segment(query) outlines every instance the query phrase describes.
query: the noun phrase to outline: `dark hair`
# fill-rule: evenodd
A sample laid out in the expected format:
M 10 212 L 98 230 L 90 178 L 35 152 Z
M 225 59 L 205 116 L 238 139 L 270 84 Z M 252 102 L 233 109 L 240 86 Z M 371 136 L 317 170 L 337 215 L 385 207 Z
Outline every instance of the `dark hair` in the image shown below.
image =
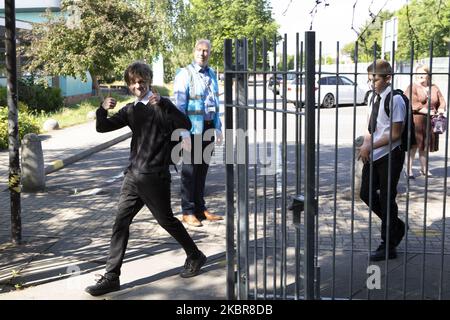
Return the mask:
M 391 66 L 388 61 L 381 59 L 377 59 L 375 62 L 370 64 L 367 68 L 368 73 L 375 74 L 382 76 L 389 76 L 392 74 L 392 70 Z
M 127 85 L 130 85 L 131 80 L 132 80 L 137 77 L 141 77 L 144 81 L 148 81 L 151 82 L 153 77 L 153 73 L 149 65 L 141 61 L 136 61 L 132 63 L 126 68 L 126 69 L 124 73 L 124 78 Z

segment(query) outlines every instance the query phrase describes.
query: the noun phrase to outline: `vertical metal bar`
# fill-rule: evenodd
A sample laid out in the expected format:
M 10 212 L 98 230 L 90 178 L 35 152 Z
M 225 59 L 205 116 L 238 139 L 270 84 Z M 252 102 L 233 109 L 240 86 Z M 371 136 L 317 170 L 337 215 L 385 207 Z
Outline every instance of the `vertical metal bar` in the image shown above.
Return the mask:
M 387 206 L 386 221 L 386 241 L 385 264 L 385 300 L 387 300 L 389 295 L 389 266 L 390 242 L 391 241 L 390 236 L 391 215 L 393 214 L 391 211 L 391 194 L 393 191 L 391 186 L 392 176 L 392 130 L 393 120 L 394 106 L 393 102 L 394 96 L 394 75 L 395 52 L 395 41 L 393 41 L 392 44 L 391 68 L 392 66 L 391 85 L 390 83 L 391 88 L 390 103 L 389 103 L 391 110 L 389 119 L 390 123 L 389 128 L 389 143 L 388 166 L 388 174 L 387 201 L 386 208 Z
M 296 117 L 296 134 L 295 132 L 296 140 L 296 172 L 296 192 L 298 195 L 301 191 L 301 158 L 297 155 L 301 154 L 301 141 L 299 137 L 301 131 L 301 127 L 299 124 L 301 120 L 301 116 L 297 114 Z M 301 98 L 301 90 L 302 78 L 301 72 L 299 59 L 301 59 L 299 49 L 300 42 L 299 41 L 299 33 L 296 33 L 296 60 L 295 58 L 296 63 L 295 67 L 296 73 L 296 101 L 297 103 L 296 108 L 296 112 L 300 112 L 302 103 Z
M 249 109 L 245 108 L 243 114 L 245 137 L 245 168 L 244 172 L 245 184 L 244 194 L 245 198 L 245 216 L 240 218 L 245 224 L 245 228 L 242 229 L 246 236 L 245 239 L 245 243 L 243 243 L 243 248 L 245 245 L 246 255 L 246 263 L 245 267 L 246 277 L 246 285 L 245 287 L 247 300 L 249 296 L 249 277 L 250 273 L 249 258 L 249 154 L 248 127 L 248 110 Z M 245 37 L 243 40 L 243 50 L 244 54 L 243 58 L 243 70 L 248 72 L 248 42 Z M 242 102 L 244 106 L 248 106 L 248 75 L 247 72 L 244 76 L 244 99 Z
M 334 185 L 333 206 L 334 210 L 333 211 L 333 250 L 332 273 L 332 299 L 335 300 L 335 290 L 336 268 L 336 238 L 337 216 L 337 183 L 338 161 L 338 119 L 339 114 L 338 110 L 339 92 L 339 42 L 337 42 L 336 50 L 336 90 L 335 113 L 335 147 L 334 170 Z
M 408 244 L 408 234 L 407 230 L 409 223 L 409 211 L 410 189 L 410 179 L 406 179 L 406 195 L 405 218 L 405 235 L 404 248 L 403 267 L 403 300 L 407 299 L 406 298 L 407 272 L 407 266 Z M 414 53 L 414 44 L 415 43 L 411 42 L 410 57 L 410 74 L 409 89 L 408 96 L 412 97 L 413 81 L 413 75 Z M 407 162 L 406 171 L 408 173 L 411 159 L 410 155 L 411 151 L 409 149 L 407 155 Z M 412 98 L 409 98 L 409 105 L 406 107 L 412 110 Z M 411 138 L 411 133 L 409 130 L 408 135 L 408 145 L 410 144 Z M 407 118 L 409 122 L 413 121 L 413 115 Z
M 305 118 L 305 205 L 305 280 L 305 298 L 309 300 L 314 299 L 314 250 L 315 246 L 314 239 L 314 222 L 316 209 L 315 188 L 315 179 L 314 175 L 315 171 L 315 32 L 307 31 L 305 34 L 306 60 L 305 79 L 306 102 L 305 107 L 306 111 Z
M 355 144 L 356 136 L 356 99 L 358 80 L 357 82 L 358 68 L 358 43 L 356 40 L 355 44 L 354 59 L 355 63 L 354 76 L 354 87 L 353 110 L 353 122 L 352 141 L 353 141 L 352 148 L 352 153 L 351 192 L 351 242 L 350 265 L 350 276 L 349 295 L 349 299 L 352 300 L 353 294 L 353 281 L 354 259 L 354 220 L 355 216 L 354 213 L 355 191 L 355 160 L 356 148 Z
M 433 41 L 430 41 L 429 49 L 430 63 L 429 67 L 430 73 L 430 79 L 428 99 L 428 104 L 427 122 L 426 129 L 426 141 L 425 145 L 426 151 L 426 160 L 425 173 L 427 173 L 425 177 L 425 184 L 424 207 L 423 230 L 424 239 L 423 244 L 423 250 L 422 271 L 421 284 L 422 282 L 421 291 L 421 298 L 423 301 L 425 294 L 425 275 L 426 253 L 427 227 L 426 223 L 427 219 L 428 192 L 428 181 L 429 159 L 429 150 L 431 139 L 431 123 L 430 119 L 431 105 L 431 91 L 433 60 Z
M 320 186 L 320 139 L 321 107 L 320 109 L 321 103 L 320 89 L 321 91 L 320 81 L 322 69 L 322 43 L 323 42 L 319 41 L 319 68 L 317 77 L 318 81 L 318 85 L 317 108 L 317 130 L 316 161 L 317 161 L 316 170 L 316 195 L 317 203 L 319 202 L 320 192 L 319 194 Z M 315 219 L 315 259 L 314 263 L 315 269 L 315 299 L 320 299 L 320 278 L 319 255 L 319 217 L 318 208 L 316 208 Z
M 235 261 L 236 255 L 235 251 L 234 234 L 235 231 L 234 226 L 234 149 L 232 136 L 226 137 L 225 155 L 226 161 L 226 192 L 227 202 L 226 213 L 227 217 L 226 232 L 226 250 L 227 272 L 227 299 L 232 300 L 236 299 L 235 288 Z M 225 79 L 224 88 L 225 110 L 225 133 L 233 131 L 233 107 L 230 106 L 233 104 L 232 85 L 233 87 L 233 75 L 227 72 L 232 70 L 232 40 L 227 38 L 224 42 L 224 62 Z
M 282 162 L 282 183 L 281 216 L 281 267 L 280 278 L 282 289 L 282 298 L 286 300 L 286 291 L 287 281 L 286 277 L 287 251 L 287 237 L 286 214 L 286 208 L 287 202 L 286 198 L 287 170 L 287 147 L 286 143 L 287 137 L 287 133 L 286 129 L 287 125 L 287 114 L 283 112 L 282 119 L 282 159 L 280 159 Z M 288 71 L 287 62 L 287 36 L 285 33 L 284 37 L 283 52 L 283 65 L 284 71 Z M 283 111 L 287 111 L 287 73 L 284 76 L 285 79 L 283 89 L 284 93 L 283 106 Z
M 442 300 L 443 289 L 444 277 L 444 260 L 445 240 L 446 232 L 445 234 L 446 222 L 446 211 L 447 189 L 448 167 L 449 136 L 449 130 L 447 127 L 446 134 L 446 140 L 444 163 L 445 163 L 444 168 L 445 168 L 444 183 L 443 208 L 443 212 L 442 219 L 443 223 L 442 228 L 441 256 L 440 284 L 439 289 L 439 300 Z M 450 43 L 448 43 L 449 60 L 448 63 L 449 67 L 447 83 L 448 84 L 447 89 L 447 103 L 449 103 L 447 106 L 447 112 L 446 116 L 449 120 L 450 110 Z
M 258 294 L 258 240 L 257 217 L 258 212 L 257 201 L 257 193 L 258 189 L 257 176 L 257 161 L 255 161 L 254 166 L 254 229 L 254 270 L 255 274 L 254 281 L 255 279 L 254 294 L 254 298 L 256 301 Z M 255 107 L 253 115 L 254 115 L 254 133 L 253 131 L 254 139 L 254 144 L 253 148 L 254 152 L 255 160 L 257 160 L 257 111 L 256 109 L 257 105 L 257 101 L 256 84 L 257 86 L 256 77 L 256 68 L 257 58 L 256 43 L 256 39 L 257 38 L 253 37 L 253 74 L 253 95 L 254 107 Z
M 239 299 L 248 299 L 249 287 L 249 237 L 249 231 L 248 184 L 248 138 L 247 134 L 248 126 L 248 109 L 239 107 L 248 105 L 248 80 L 247 73 L 241 73 L 237 75 L 237 84 L 239 92 L 238 103 L 239 108 L 237 112 L 238 116 L 238 129 L 242 129 L 245 133 L 244 137 L 244 141 L 237 141 L 238 152 L 244 152 L 244 164 L 240 163 L 237 164 L 238 197 L 239 241 L 238 245 L 240 248 L 240 261 L 238 265 L 240 284 L 239 295 Z M 247 39 L 238 40 L 238 49 L 240 50 L 238 62 L 238 71 L 247 71 Z
M 236 225 L 237 229 L 236 233 L 237 243 L 236 247 L 237 253 L 237 267 L 236 274 L 237 294 L 237 298 L 240 299 L 241 295 L 241 274 L 240 276 L 241 254 L 242 254 L 240 245 L 241 241 L 241 236 L 240 229 L 241 231 L 240 219 L 240 215 L 239 206 L 237 206 L 237 216 Z M 235 50 L 235 72 L 239 69 L 238 65 L 240 60 L 241 51 L 239 48 L 239 44 L 236 38 L 234 42 Z M 238 74 L 234 74 L 235 84 L 235 100 L 237 105 L 241 99 L 240 96 L 241 96 L 239 87 L 238 82 Z M 237 138 L 238 134 L 236 134 L 236 163 L 236 170 L 238 170 L 238 166 L 239 160 L 238 158 L 239 154 L 239 148 L 241 147 L 241 143 Z M 235 126 L 237 130 L 241 130 L 239 122 L 240 113 L 238 107 L 236 107 Z M 239 176 L 237 173 L 236 180 L 236 186 L 238 189 L 238 195 L 240 189 L 238 188 L 239 184 Z
M 299 117 L 298 126 L 298 140 L 300 144 L 299 148 L 298 149 L 298 157 L 299 161 L 298 170 L 298 180 L 297 180 L 299 184 L 299 194 L 302 190 L 302 184 L 303 186 L 302 180 L 303 180 L 302 176 L 302 172 L 301 168 L 302 168 L 301 162 L 302 156 L 302 150 L 301 146 L 302 140 L 302 121 L 303 117 L 301 116 Z M 300 95 L 299 100 L 300 98 L 300 110 L 302 107 L 303 103 L 304 89 L 303 91 L 304 85 L 304 72 L 303 70 L 304 66 L 303 62 L 304 58 L 304 54 L 303 41 L 301 41 L 300 46 L 300 73 L 301 71 L 300 78 L 300 82 L 301 86 Z
M 266 230 L 267 226 L 267 176 L 268 175 L 264 174 L 263 179 L 263 254 L 263 298 L 266 299 L 267 297 L 267 234 Z M 265 37 L 263 40 L 263 70 L 264 72 L 263 77 L 264 81 L 263 92 L 263 137 L 264 159 L 264 164 L 268 163 L 267 162 L 267 155 L 266 126 L 267 122 L 266 113 L 267 103 L 266 105 L 267 92 L 267 88 L 266 83 L 267 77 L 266 73 L 267 69 L 267 42 Z
M 21 174 L 20 167 L 19 150 L 20 142 L 19 137 L 18 114 L 18 98 L 17 75 L 16 46 L 16 29 L 15 0 L 5 0 L 5 44 L 6 58 L 7 84 L 8 125 L 9 161 L 9 181 L 10 199 L 11 221 L 11 241 L 16 244 L 20 244 L 22 239 L 21 208 L 21 193 L 20 180 Z
M 298 125 L 298 140 L 300 144 L 297 156 L 299 160 L 298 173 L 299 193 L 303 192 L 302 191 L 302 186 L 304 182 L 304 178 L 302 176 L 302 158 L 303 160 L 302 153 L 302 142 L 303 124 L 302 126 L 303 120 L 303 115 L 299 116 Z M 304 62 L 303 64 L 304 56 L 304 50 L 303 41 L 301 41 L 300 46 L 300 72 L 301 70 L 300 79 L 301 85 L 300 96 L 300 108 L 303 108 L 304 84 Z M 299 250 L 301 247 L 302 241 L 302 232 L 300 228 L 298 228 L 298 234 Z M 296 260 L 299 265 L 299 278 L 302 271 L 302 265 L 300 260 Z M 299 281 L 298 289 L 299 289 L 298 296 L 302 287 L 302 283 L 303 282 Z M 300 254 L 298 259 L 301 259 Z
M 273 167 L 275 171 L 273 177 L 274 177 L 273 194 L 274 208 L 273 237 L 273 295 L 273 299 L 276 299 L 277 295 L 277 258 L 277 219 L 276 215 L 277 209 L 277 178 L 276 174 L 277 164 L 277 141 L 276 137 L 277 123 L 277 104 L 276 89 L 276 85 L 274 85 L 274 99 L 273 110 L 274 108 L 273 117 L 273 152 L 274 165 Z M 277 71 L 276 57 L 277 53 L 276 47 L 277 41 L 275 36 L 273 40 L 274 54 L 274 67 Z M 276 84 L 277 78 L 277 73 L 274 73 L 274 84 Z
M 369 248 L 368 261 L 367 261 L 370 266 L 370 258 L 372 243 L 372 211 L 373 199 L 372 195 L 373 189 L 373 150 L 373 145 L 374 143 L 373 138 L 373 134 L 371 134 L 371 142 L 370 140 L 371 146 L 370 158 L 369 179 L 369 235 L 369 245 L 368 243 Z M 373 48 L 374 57 L 373 64 L 374 68 L 373 69 L 373 76 L 376 72 L 376 64 L 377 44 L 375 40 Z M 367 298 L 369 301 L 371 294 L 371 290 L 367 287 Z M 369 105 L 373 105 L 375 95 L 372 93 L 371 101 Z
M 295 300 L 299 300 L 300 285 L 299 287 L 300 279 L 300 239 L 299 228 L 295 228 Z M 296 172 L 296 195 L 300 194 L 300 187 L 301 185 L 299 175 L 300 177 L 300 165 L 301 159 L 298 155 L 301 148 L 299 137 L 299 132 L 301 129 L 298 124 L 300 117 L 297 113 L 295 117 L 296 121 L 295 146 L 296 148 L 295 164 Z M 296 111 L 299 112 L 301 103 L 299 100 L 299 85 L 301 89 L 300 80 L 301 82 L 301 75 L 298 74 L 299 70 L 299 33 L 296 33 L 296 44 L 295 59 L 296 63 L 295 67 L 296 73 L 296 100 L 297 102 Z

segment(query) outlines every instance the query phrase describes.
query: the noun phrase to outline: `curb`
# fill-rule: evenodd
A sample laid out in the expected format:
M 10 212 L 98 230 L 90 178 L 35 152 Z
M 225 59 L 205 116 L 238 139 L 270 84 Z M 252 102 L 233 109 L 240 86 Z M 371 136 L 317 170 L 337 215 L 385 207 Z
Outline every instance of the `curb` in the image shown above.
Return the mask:
M 52 164 L 45 167 L 45 175 L 49 174 L 61 169 L 73 163 L 91 155 L 107 148 L 118 143 L 131 137 L 132 131 L 122 135 L 104 143 L 100 144 L 96 146 L 62 160 L 56 160 L 52 162 Z

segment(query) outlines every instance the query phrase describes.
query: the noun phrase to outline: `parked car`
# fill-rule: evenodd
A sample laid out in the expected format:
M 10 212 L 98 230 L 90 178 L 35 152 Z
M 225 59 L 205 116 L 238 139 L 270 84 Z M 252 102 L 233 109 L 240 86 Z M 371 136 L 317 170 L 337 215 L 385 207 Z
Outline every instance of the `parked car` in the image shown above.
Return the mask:
M 282 91 L 283 81 L 283 75 L 281 74 L 277 74 L 276 77 L 277 81 L 276 82 L 276 90 L 277 90 L 276 94 L 280 94 L 280 91 Z M 287 72 L 293 72 L 291 73 L 287 73 L 286 77 L 288 83 L 296 78 L 295 70 L 290 70 Z M 268 89 L 272 91 L 273 93 L 274 87 L 274 76 L 272 76 L 269 78 L 268 85 Z
M 321 107 L 330 108 L 336 105 L 337 94 L 336 93 L 336 82 L 339 81 L 339 104 L 353 104 L 354 94 L 354 82 L 345 76 L 335 76 L 332 75 L 328 76 L 322 76 L 318 82 L 316 82 L 315 95 L 315 100 L 317 103 L 319 90 L 320 85 Z M 296 104 L 296 93 L 297 83 L 295 78 L 287 84 L 287 101 Z M 363 104 L 367 103 L 368 92 L 369 90 L 357 85 L 356 88 L 356 104 Z M 301 82 L 298 86 L 299 92 L 299 100 L 301 95 L 301 100 L 304 105 L 305 98 L 303 78 Z

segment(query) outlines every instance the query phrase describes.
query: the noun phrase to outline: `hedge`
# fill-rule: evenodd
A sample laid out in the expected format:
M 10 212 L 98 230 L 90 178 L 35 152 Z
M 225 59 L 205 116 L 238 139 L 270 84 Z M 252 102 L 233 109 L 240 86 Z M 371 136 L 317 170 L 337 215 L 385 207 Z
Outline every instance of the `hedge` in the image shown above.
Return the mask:
M 34 79 L 20 79 L 18 82 L 18 95 L 19 101 L 24 103 L 27 105 L 30 112 L 40 113 L 41 111 L 48 112 L 52 112 L 56 111 L 62 107 L 64 103 L 64 99 L 60 88 L 47 87 L 40 83 L 34 83 Z M 6 87 L 0 87 L 0 106 L 7 106 Z
M 40 134 L 40 128 L 36 117 L 25 112 L 20 111 L 18 116 L 19 126 L 19 137 L 21 141 L 24 135 L 29 133 L 33 133 Z M 8 149 L 8 107 L 0 107 L 0 149 Z M 26 110 L 26 106 L 21 106 L 20 109 L 25 108 Z

